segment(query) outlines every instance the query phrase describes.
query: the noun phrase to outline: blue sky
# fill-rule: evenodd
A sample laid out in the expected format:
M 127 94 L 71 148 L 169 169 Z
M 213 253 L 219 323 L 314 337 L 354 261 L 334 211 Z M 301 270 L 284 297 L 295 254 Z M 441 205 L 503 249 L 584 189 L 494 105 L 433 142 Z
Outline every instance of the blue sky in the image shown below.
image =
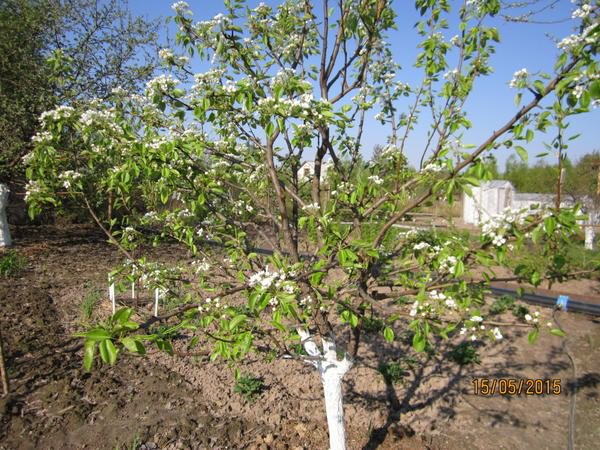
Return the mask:
M 480 79 L 466 107 L 474 127 L 465 133 L 463 142 L 467 144 L 477 144 L 503 125 L 516 111 L 513 101 L 516 92 L 507 85 L 514 72 L 525 67 L 532 74 L 542 70 L 552 74 L 552 66 L 558 50 L 551 38 L 560 39 L 572 33 L 576 22 L 569 19 L 574 6 L 569 0 L 561 0 L 554 8 L 539 16 L 538 20 L 558 23 L 510 23 L 498 18 L 491 23 L 500 29 L 501 41 L 491 61 L 495 73 Z M 397 80 L 413 85 L 420 81 L 420 73 L 413 65 L 417 50 L 418 37 L 412 28 L 419 18 L 412 1 L 396 1 L 398 29 L 389 35 L 395 59 L 403 68 L 397 75 Z M 574 161 L 587 152 L 600 149 L 600 107 L 590 113 L 570 118 L 569 134 L 581 133 L 581 137 L 569 143 L 568 156 Z M 171 16 L 171 1 L 157 0 L 130 0 L 130 7 L 133 12 L 150 18 Z M 363 143 L 363 154 L 368 158 L 375 144 L 384 144 L 388 131 L 372 118 L 377 111 L 373 111 L 366 125 Z M 224 11 L 221 0 L 188 0 L 194 15 L 194 20 L 207 20 Z M 407 154 L 412 165 L 418 164 L 426 130 L 424 126 L 416 129 Z M 541 136 L 527 146 L 532 163 L 536 161 L 534 155 L 544 151 L 543 141 L 550 142 L 554 134 Z M 502 168 L 507 157 L 515 151 L 508 149 L 499 149 L 495 154 Z M 164 26 L 164 35 L 174 39 L 176 30 L 171 23 Z M 249 1 L 248 5 L 253 8 L 259 1 Z M 207 65 L 193 67 L 197 70 L 205 70 Z M 457 34 L 450 28 L 447 35 Z M 550 157 L 546 157 L 547 162 L 555 161 Z M 524 100 L 528 100 L 528 94 L 524 92 Z M 274 1 L 265 1 L 270 4 L 278 4 Z

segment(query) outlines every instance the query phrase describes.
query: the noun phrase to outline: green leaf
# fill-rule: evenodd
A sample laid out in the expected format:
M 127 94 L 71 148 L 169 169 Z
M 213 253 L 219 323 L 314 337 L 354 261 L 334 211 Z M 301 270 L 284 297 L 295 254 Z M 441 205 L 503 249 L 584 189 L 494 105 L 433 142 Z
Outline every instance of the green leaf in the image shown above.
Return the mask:
M 590 86 L 588 91 L 591 98 L 595 100 L 596 99 L 600 98 L 600 80 L 595 80 Z
M 266 135 L 270 138 L 273 135 L 275 127 L 273 123 L 269 121 L 265 128 Z
M 247 315 L 241 314 L 236 316 L 230 321 L 229 326 L 229 330 L 231 331 L 235 329 L 236 328 L 247 319 Z
M 105 344 L 108 355 L 108 360 L 109 364 L 113 365 L 116 361 L 117 359 L 118 351 L 111 340 L 107 340 L 102 342 L 106 343 Z
M 385 327 L 383 331 L 384 338 L 389 342 L 393 342 L 394 338 L 394 332 L 392 328 L 390 327 Z
M 112 318 L 115 322 L 119 322 L 124 323 L 128 321 L 133 312 L 134 311 L 130 308 L 122 308 L 115 312 L 115 313 Z
M 515 146 L 515 149 L 522 161 L 527 162 L 528 158 L 528 154 L 526 150 L 521 146 Z
M 534 344 L 535 343 L 537 339 L 539 334 L 539 330 L 537 329 L 533 329 L 528 335 L 528 341 L 530 344 Z
M 92 340 L 86 340 L 84 343 L 84 353 L 83 366 L 85 371 L 88 372 L 90 371 L 92 366 L 95 354 L 96 345 L 96 341 Z
M 556 328 L 552 329 L 550 331 L 551 334 L 562 337 L 566 336 L 566 334 L 563 330 Z
M 103 362 L 108 363 L 110 359 L 106 343 L 108 340 L 109 339 L 103 340 L 99 343 L 99 350 L 101 358 Z
M 585 109 L 589 108 L 591 101 L 591 99 L 589 93 L 586 91 L 585 91 L 581 93 L 579 100 L 580 106 Z
M 417 352 L 421 352 L 425 349 L 426 345 L 426 340 L 424 336 L 423 336 L 421 332 L 416 332 L 413 338 L 412 345 L 415 351 Z
M 356 328 L 358 325 L 359 320 L 357 316 L 352 312 L 350 312 L 349 315 L 349 321 L 352 328 Z
M 79 336 L 85 337 L 88 340 L 97 341 L 101 341 L 110 338 L 111 336 L 106 329 L 102 328 L 96 328 L 84 333 L 81 333 Z
M 126 349 L 130 351 L 130 352 L 137 353 L 138 351 L 136 344 L 137 341 L 134 338 L 130 337 L 125 337 L 120 339 L 120 341 Z

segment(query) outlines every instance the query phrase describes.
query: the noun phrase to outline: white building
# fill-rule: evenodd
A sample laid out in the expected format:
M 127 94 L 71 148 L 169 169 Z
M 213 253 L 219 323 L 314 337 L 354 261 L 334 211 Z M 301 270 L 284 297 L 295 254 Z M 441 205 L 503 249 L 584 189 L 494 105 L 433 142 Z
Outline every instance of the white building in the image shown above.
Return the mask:
M 465 223 L 476 224 L 487 221 L 492 217 L 502 212 L 506 207 L 510 207 L 513 203 L 513 199 L 516 193 L 515 189 L 509 181 L 499 180 L 495 180 L 483 183 L 478 187 L 472 187 L 473 196 L 463 195 L 463 219 Z
M 300 181 L 304 181 L 310 179 L 314 176 L 315 170 L 315 161 L 306 161 L 301 165 L 299 170 L 298 177 Z M 327 177 L 327 173 L 330 168 L 333 167 L 333 163 L 330 161 L 323 161 L 321 164 L 321 173 L 320 177 L 321 181 L 325 180 Z
M 514 187 L 509 181 L 501 180 L 494 180 L 482 183 L 479 187 L 472 187 L 472 195 L 463 194 L 463 219 L 465 223 L 478 225 L 503 212 L 506 207 L 518 210 L 526 208 L 530 208 L 534 205 L 545 206 L 553 206 L 555 201 L 554 194 L 522 193 L 517 193 Z M 594 227 L 600 222 L 600 213 L 594 210 L 593 203 L 583 198 L 583 203 L 589 218 L 586 223 L 581 223 L 585 231 L 585 244 L 587 249 L 592 249 L 595 233 Z M 576 202 L 566 197 L 561 203 L 561 207 L 570 207 Z

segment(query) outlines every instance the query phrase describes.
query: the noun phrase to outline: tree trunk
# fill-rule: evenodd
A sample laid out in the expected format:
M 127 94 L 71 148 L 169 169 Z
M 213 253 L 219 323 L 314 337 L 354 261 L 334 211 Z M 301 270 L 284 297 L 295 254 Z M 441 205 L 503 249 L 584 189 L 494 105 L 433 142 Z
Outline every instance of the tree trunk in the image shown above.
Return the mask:
M 320 374 L 323 386 L 330 445 L 330 450 L 346 450 L 346 443 L 343 405 L 343 400 L 342 381 L 344 376 L 352 366 L 351 360 L 346 356 L 340 360 L 338 359 L 336 346 L 334 341 L 326 338 L 322 338 L 323 350 L 319 349 L 314 341 L 308 332 L 304 330 L 298 330 L 300 336 L 305 349 L 312 359 L 306 360 L 316 367 Z
M 323 386 L 329 436 L 330 444 L 330 450 L 345 450 L 346 446 L 345 428 L 344 421 L 343 400 L 342 383 L 343 375 L 336 370 L 328 370 L 321 374 Z

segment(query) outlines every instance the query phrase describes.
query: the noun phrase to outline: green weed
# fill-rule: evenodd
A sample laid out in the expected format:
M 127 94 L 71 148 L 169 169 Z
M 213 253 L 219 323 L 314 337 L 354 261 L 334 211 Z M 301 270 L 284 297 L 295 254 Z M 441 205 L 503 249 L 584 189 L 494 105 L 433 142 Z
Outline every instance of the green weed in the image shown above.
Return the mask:
M 255 400 L 260 394 L 263 390 L 264 386 L 263 380 L 251 374 L 242 374 L 236 380 L 234 388 L 234 392 L 238 393 L 244 397 L 248 402 Z
M 19 275 L 24 268 L 26 263 L 26 259 L 22 256 L 17 254 L 15 250 L 9 250 L 6 254 L 0 257 L 0 276 L 8 278 L 9 277 L 15 277 Z
M 469 342 L 463 342 L 458 345 L 451 351 L 449 355 L 451 360 L 461 365 L 478 364 L 480 363 L 480 359 L 476 348 Z

